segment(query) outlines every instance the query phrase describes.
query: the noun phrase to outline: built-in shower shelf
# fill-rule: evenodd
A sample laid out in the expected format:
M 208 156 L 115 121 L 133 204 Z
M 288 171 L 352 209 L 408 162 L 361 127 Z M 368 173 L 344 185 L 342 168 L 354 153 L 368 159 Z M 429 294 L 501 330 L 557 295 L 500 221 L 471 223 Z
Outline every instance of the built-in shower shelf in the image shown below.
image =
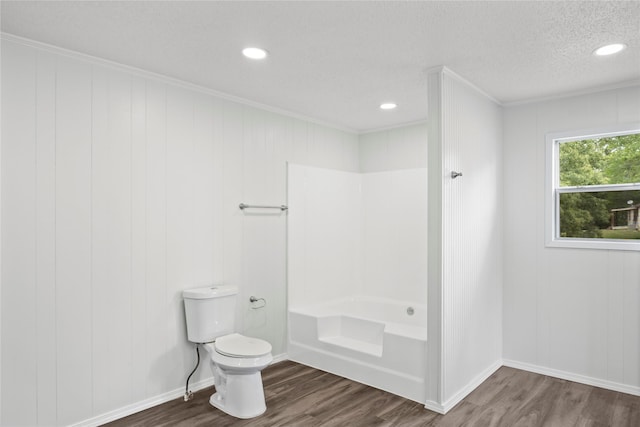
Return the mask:
M 371 355 L 378 357 L 382 357 L 383 346 L 366 342 L 359 340 L 343 336 L 330 336 L 319 338 L 319 341 L 327 343 L 359 352 Z

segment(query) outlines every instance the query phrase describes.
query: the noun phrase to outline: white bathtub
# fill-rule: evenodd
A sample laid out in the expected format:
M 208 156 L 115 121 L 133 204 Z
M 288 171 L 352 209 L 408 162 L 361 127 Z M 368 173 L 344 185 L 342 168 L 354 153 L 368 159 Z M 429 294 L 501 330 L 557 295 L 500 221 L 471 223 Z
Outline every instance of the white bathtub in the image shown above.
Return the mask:
M 426 346 L 427 334 L 426 305 L 368 297 L 350 297 L 314 305 L 289 308 L 289 359 L 375 387 L 421 403 L 425 403 Z

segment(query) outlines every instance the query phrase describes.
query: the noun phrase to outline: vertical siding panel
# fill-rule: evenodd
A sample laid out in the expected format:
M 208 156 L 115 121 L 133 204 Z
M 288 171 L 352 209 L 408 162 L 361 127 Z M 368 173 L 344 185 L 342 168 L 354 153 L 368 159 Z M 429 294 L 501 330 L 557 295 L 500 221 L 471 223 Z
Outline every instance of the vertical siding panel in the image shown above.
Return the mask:
M 625 260 L 624 253 L 613 251 L 607 251 L 606 256 L 607 276 L 604 282 L 607 284 L 607 308 L 606 312 L 608 316 L 605 324 L 607 328 L 606 335 L 606 345 L 602 346 L 607 351 L 606 379 L 620 383 L 624 383 L 624 359 L 623 355 L 624 343 L 624 329 L 617 326 L 624 323 L 624 314 Z
M 639 280 L 637 254 L 614 251 L 544 248 L 544 211 L 545 135 L 549 132 L 611 125 L 615 123 L 637 121 L 640 117 L 639 87 L 631 87 L 507 108 L 505 115 L 505 175 L 509 178 L 505 187 L 505 201 L 517 199 L 517 203 L 505 203 L 505 235 L 505 320 L 505 358 L 516 362 L 531 363 L 541 368 L 562 371 L 568 376 L 587 377 L 611 381 L 622 387 L 638 387 L 640 379 L 637 357 L 638 345 Z
M 146 182 L 147 206 L 146 219 L 146 273 L 147 281 L 146 292 L 147 310 L 146 315 L 147 347 L 150 356 L 147 363 L 141 367 L 146 371 L 147 397 L 156 396 L 171 389 L 168 377 L 164 375 L 166 365 L 168 364 L 167 355 L 168 342 L 167 337 L 166 284 L 166 179 L 166 89 L 164 85 L 149 81 L 147 85 L 146 134 L 147 177 Z
M 343 132 L 336 135 L 339 139 L 341 143 L 343 151 L 345 152 L 345 169 L 351 171 L 356 172 L 360 172 L 359 142 L 359 135 L 355 134 L 347 133 Z M 424 146 L 426 150 L 426 140 Z M 426 163 L 426 156 L 424 160 Z
M 193 223 L 194 227 L 193 242 L 193 261 L 194 269 L 192 286 L 206 286 L 212 284 L 214 273 L 213 263 L 214 259 L 214 247 L 215 241 L 212 237 L 214 233 L 215 200 L 214 185 L 215 176 L 214 161 L 212 102 L 208 97 L 196 95 L 194 99 L 193 138 L 193 156 L 191 169 L 193 173 Z
M 262 336 L 268 340 L 274 348 L 281 349 L 286 348 L 286 329 L 279 328 L 278 325 L 286 325 L 287 314 L 286 303 L 286 291 L 287 285 L 286 276 L 287 254 L 286 238 L 287 234 L 287 213 L 282 213 L 274 223 L 270 238 L 271 242 L 270 250 L 273 254 L 272 273 L 270 287 L 267 293 L 270 303 L 267 313 L 268 333 Z M 270 148 L 271 156 L 271 165 L 269 175 L 275 204 L 287 204 L 286 190 L 287 186 L 286 176 L 287 172 L 286 160 L 287 144 L 286 138 L 287 132 L 287 123 L 284 117 L 273 114 L 269 114 L 267 123 L 266 142 Z
M 223 241 L 225 246 L 224 251 L 224 283 L 240 286 L 242 281 L 243 251 L 243 221 L 242 212 L 237 208 L 240 202 L 250 203 L 244 199 L 243 190 L 243 107 L 235 103 L 224 102 L 223 113 L 224 126 L 223 133 L 223 179 L 224 183 L 223 194 L 223 204 L 222 208 L 224 225 Z M 242 315 L 238 309 L 237 318 L 237 327 L 243 331 Z
M 311 162 L 325 167 L 358 169 L 357 139 L 352 135 L 170 86 L 168 103 L 166 84 L 98 65 L 3 40 L 3 67 L 2 248 L 2 384 L 3 390 L 1 423 L 9 425 L 69 425 L 163 395 L 180 387 L 193 363 L 192 347 L 186 341 L 181 289 L 220 281 L 241 287 L 242 296 L 237 329 L 242 330 L 247 311 L 246 327 L 274 344 L 274 354 L 283 354 L 286 339 L 285 238 L 286 214 L 248 217 L 237 208 L 240 202 L 277 204 L 286 202 L 286 161 Z M 268 311 L 250 312 L 245 297 L 255 291 L 269 300 Z M 208 369 L 200 369 L 200 380 L 212 376 Z M 35 341 L 41 350 L 31 351 Z
M 147 180 L 146 111 L 146 88 L 145 81 L 140 78 L 133 78 L 132 83 L 131 107 L 131 219 L 131 360 L 132 370 L 130 379 L 131 387 L 132 401 L 140 401 L 146 398 L 146 386 L 147 368 L 142 368 L 148 365 L 148 341 L 146 325 L 147 311 L 146 253 L 147 197 L 146 190 Z
M 121 406 L 130 401 L 131 387 L 131 220 L 131 81 L 128 76 L 115 72 L 104 72 L 98 69 L 94 71 L 93 94 L 92 199 L 92 248 L 93 324 L 94 345 L 94 413 L 99 414 Z
M 428 265 L 427 326 L 428 330 L 427 353 L 427 375 L 429 379 L 427 391 L 427 401 L 433 404 L 440 404 L 442 400 L 443 379 L 444 375 L 443 354 L 444 326 L 443 322 L 444 308 L 442 303 L 444 299 L 443 278 L 444 271 L 443 258 L 443 229 L 442 225 L 444 208 L 442 203 L 444 174 L 442 157 L 443 145 L 443 80 L 441 72 L 434 72 L 427 76 L 428 128 L 428 184 L 428 225 L 427 233 L 429 238 L 428 245 Z
M 56 110 L 56 276 L 57 290 L 56 294 L 58 383 L 57 395 L 58 407 L 58 423 L 64 425 L 88 418 L 93 414 L 92 391 L 93 376 L 91 354 L 92 340 L 98 338 L 92 336 L 91 295 L 91 100 L 91 66 L 60 58 L 58 64 Z
M 91 169 L 92 177 L 91 207 L 92 221 L 92 295 L 92 339 L 93 403 L 94 414 L 105 412 L 110 409 L 111 381 L 110 370 L 111 358 L 116 350 L 110 336 L 114 299 L 113 290 L 114 284 L 110 276 L 111 268 L 109 260 L 112 229 L 107 226 L 111 216 L 110 181 L 109 171 L 111 166 L 109 159 L 109 75 L 103 68 L 94 67 L 92 79 L 92 117 L 91 121 L 92 131 Z
M 537 230 L 537 226 L 528 226 L 532 222 L 523 219 L 537 210 L 536 197 L 521 197 L 522 192 L 530 194 L 536 180 L 536 162 L 529 159 L 535 159 L 538 151 L 535 135 L 535 123 L 525 119 L 517 110 L 506 110 L 504 116 L 504 128 L 505 142 L 503 152 L 504 158 L 510 160 L 503 163 L 503 175 L 510 178 L 518 175 L 518 180 L 504 179 L 503 196 L 505 203 L 503 230 L 517 230 L 517 232 L 506 232 L 504 242 L 504 264 L 505 286 L 502 294 L 508 303 L 503 305 L 504 351 L 503 355 L 505 359 L 517 360 L 536 365 L 537 331 L 536 319 L 537 307 L 538 277 L 544 275 L 530 260 L 535 260 L 539 251 L 538 236 L 545 233 L 541 230 Z M 517 129 L 526 135 L 507 143 L 507 135 Z M 533 114 L 535 110 L 530 106 L 524 106 L 517 109 Z M 520 279 L 516 282 L 507 279 L 515 276 Z M 517 199 L 517 203 L 510 202 Z
M 220 283 L 225 276 L 224 263 L 224 253 L 225 251 L 224 238 L 224 139 L 223 102 L 214 98 L 212 101 L 211 119 L 213 128 L 212 143 L 212 159 L 210 167 L 212 172 L 213 186 L 211 193 L 213 214 L 212 216 L 213 228 L 212 234 L 213 252 L 213 275 L 212 279 L 213 283 Z
M 106 198 L 110 203 L 106 210 L 111 216 L 106 219 L 104 228 L 110 231 L 108 247 L 108 253 L 104 260 L 106 269 L 105 274 L 110 283 L 105 283 L 110 289 L 112 301 L 111 308 L 111 324 L 109 332 L 109 339 L 111 346 L 109 374 L 111 379 L 110 390 L 110 408 L 119 408 L 131 401 L 132 354 L 131 350 L 132 336 L 131 314 L 132 308 L 131 295 L 131 237 L 132 233 L 131 222 L 131 77 L 121 72 L 111 72 L 109 76 L 109 144 L 107 158 L 108 163 L 105 175 L 109 181 L 106 188 L 109 192 Z
M 640 110 L 640 86 L 617 89 L 616 106 L 615 106 L 617 114 L 616 123 L 622 123 L 636 122 L 639 120 Z
M 186 288 L 193 287 L 194 280 L 193 269 L 194 218 L 193 213 L 194 199 L 193 195 L 194 187 L 192 166 L 194 154 L 193 131 L 193 98 L 183 90 L 170 88 L 167 93 L 167 226 L 167 276 L 166 313 L 168 326 L 166 339 L 168 343 L 168 358 L 164 374 L 174 388 L 183 384 L 185 372 L 192 363 L 192 355 L 187 345 L 183 303 L 181 291 Z
M 444 351 L 443 356 L 444 388 L 443 403 L 462 391 L 476 378 L 501 360 L 501 271 L 499 260 L 502 255 L 501 215 L 499 211 L 501 186 L 500 174 L 501 126 L 499 108 L 456 77 L 445 71 L 443 95 L 443 164 L 444 168 L 443 197 L 443 291 Z M 451 171 L 462 171 L 465 175 L 454 180 L 450 176 Z
M 38 347 L 47 350 L 38 352 L 37 374 L 38 378 L 37 390 L 38 394 L 38 425 L 55 425 L 57 416 L 56 400 L 52 398 L 56 391 L 56 353 L 51 350 L 56 348 L 55 257 L 55 97 L 56 57 L 42 52 L 38 54 L 37 99 L 37 156 L 36 160 L 37 188 L 37 222 L 36 226 L 37 246 L 37 293 Z
M 193 282 L 186 286 L 195 287 L 213 285 L 216 276 L 222 272 L 216 272 L 216 245 L 219 238 L 216 238 L 216 183 L 215 156 L 216 152 L 214 144 L 214 104 L 211 98 L 196 94 L 194 98 L 193 119 L 193 157 L 191 161 L 193 174 Z M 195 355 L 191 345 L 187 343 L 185 335 L 184 341 L 187 346 L 186 368 L 182 375 L 186 376 L 191 367 L 191 363 L 195 363 Z M 199 369 L 195 376 L 191 378 L 192 383 L 210 377 L 212 372 L 206 363 Z
M 624 370 L 623 374 L 624 378 L 623 384 L 629 384 L 636 387 L 640 387 L 640 365 L 638 356 L 640 353 L 640 334 L 638 330 L 640 327 L 640 253 L 636 252 L 629 252 L 622 255 L 624 264 L 622 282 L 624 297 L 624 301 L 622 305 L 623 318 L 621 323 L 617 325 L 623 329 L 624 339 L 624 345 L 621 351 L 622 355 Z
M 285 216 L 280 210 L 251 211 L 244 212 L 243 233 L 243 257 L 246 261 L 243 266 L 243 290 L 239 304 L 244 316 L 244 329 L 247 334 L 262 338 L 269 337 L 269 315 L 272 308 L 268 306 L 261 310 L 251 310 L 248 303 L 249 295 L 256 295 L 272 301 L 274 282 L 274 268 L 277 268 L 278 254 L 274 239 L 274 232 L 277 228 L 277 222 Z M 270 205 L 277 205 L 284 202 L 278 201 L 272 184 L 273 154 L 272 146 L 267 140 L 267 113 L 254 109 L 246 110 L 244 149 L 244 166 L 245 197 L 248 203 Z
M 2 353 L 2 425 L 36 425 L 38 412 L 37 402 L 37 355 L 47 350 L 35 345 L 33 338 L 37 336 L 36 287 L 36 156 L 36 56 L 33 51 L 25 51 L 3 44 L 2 99 L 2 210 Z
M 288 156 L 289 162 L 308 165 L 314 165 L 310 162 L 309 145 L 309 124 L 306 122 L 288 118 L 286 119 L 289 123 L 290 133 L 290 138 L 288 138 Z
M 255 109 L 246 107 L 243 110 L 243 155 L 242 157 L 243 165 L 242 169 L 243 173 L 244 192 L 245 202 L 251 204 L 270 204 L 270 194 L 267 193 L 268 189 L 268 183 L 266 182 L 266 157 L 268 153 L 265 141 L 265 126 L 263 113 Z

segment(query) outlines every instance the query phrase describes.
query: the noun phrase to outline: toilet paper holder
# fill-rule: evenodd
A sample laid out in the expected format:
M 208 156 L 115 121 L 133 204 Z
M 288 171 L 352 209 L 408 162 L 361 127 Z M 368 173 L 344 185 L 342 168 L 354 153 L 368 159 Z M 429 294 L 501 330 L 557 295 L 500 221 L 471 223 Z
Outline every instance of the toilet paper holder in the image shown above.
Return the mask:
M 258 298 L 254 296 L 250 296 L 250 298 L 249 300 L 251 304 L 257 303 L 261 301 L 262 301 L 262 305 L 257 306 L 253 306 L 250 308 L 254 309 L 258 309 L 262 308 L 266 306 L 266 299 L 264 298 Z

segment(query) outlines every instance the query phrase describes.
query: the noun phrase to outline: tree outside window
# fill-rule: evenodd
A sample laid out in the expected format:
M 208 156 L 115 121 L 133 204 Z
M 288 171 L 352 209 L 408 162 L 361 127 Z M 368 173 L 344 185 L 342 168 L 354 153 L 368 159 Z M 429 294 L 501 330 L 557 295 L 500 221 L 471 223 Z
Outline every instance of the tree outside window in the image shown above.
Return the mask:
M 547 206 L 551 219 L 547 224 L 547 245 L 560 246 L 640 250 L 640 124 L 617 132 L 587 133 L 564 134 L 547 137 L 549 150 L 547 155 L 550 190 Z M 597 241 L 606 242 L 623 242 L 598 245 Z

